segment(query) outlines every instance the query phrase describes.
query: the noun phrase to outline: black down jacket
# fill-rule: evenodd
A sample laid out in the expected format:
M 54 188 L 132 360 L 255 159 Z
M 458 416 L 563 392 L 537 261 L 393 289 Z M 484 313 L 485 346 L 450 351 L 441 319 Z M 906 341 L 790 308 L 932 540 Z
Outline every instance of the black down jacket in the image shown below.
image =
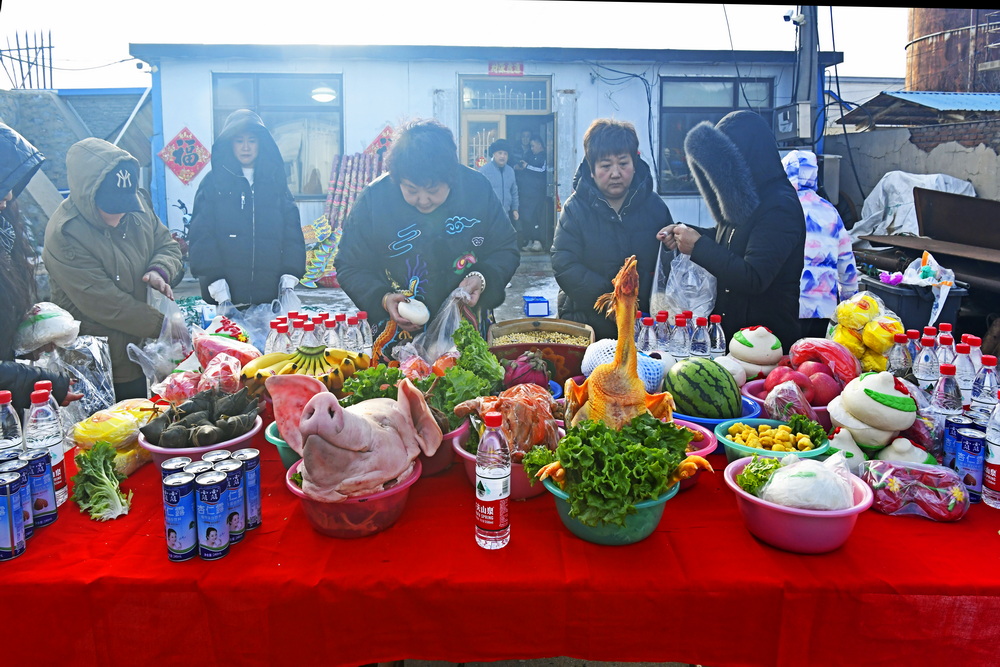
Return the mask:
M 552 265 L 560 291 L 558 297 L 558 317 L 587 324 L 594 328 L 597 338 L 618 338 L 615 322 L 594 310 L 594 304 L 599 296 L 613 290 L 612 280 L 629 256 L 636 255 L 640 284 L 638 309 L 648 313 L 651 287 L 660 244 L 655 236 L 661 228 L 672 223 L 671 214 L 662 199 L 653 191 L 651 171 L 644 161 L 633 158 L 636 169 L 628 192 L 618 213 L 606 202 L 593 179 L 586 159 L 578 168 L 573 180 L 574 192 L 567 200 L 559 219 L 552 246 Z
M 234 305 L 267 303 L 278 297 L 279 277 L 285 273 L 301 278 L 305 270 L 305 246 L 298 210 L 287 184 L 283 161 L 276 143 L 257 114 L 245 109 L 232 112 L 212 148 L 211 171 L 200 184 L 195 198 L 189 235 L 189 253 L 191 273 L 199 278 L 203 299 L 214 304 L 207 287 L 218 279 L 227 279 Z M 242 132 L 254 132 L 259 138 L 259 152 L 254 168 L 253 186 L 245 177 L 233 151 L 232 140 Z

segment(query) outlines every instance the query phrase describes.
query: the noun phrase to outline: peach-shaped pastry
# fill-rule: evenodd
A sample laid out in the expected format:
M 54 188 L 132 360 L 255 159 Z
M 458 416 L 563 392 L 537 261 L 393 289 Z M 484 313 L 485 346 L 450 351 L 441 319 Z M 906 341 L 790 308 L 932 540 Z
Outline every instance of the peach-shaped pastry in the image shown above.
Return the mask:
M 901 431 L 911 427 L 916 418 L 916 403 L 905 386 L 889 372 L 869 372 L 862 375 L 848 383 L 841 395 L 844 409 L 857 419 L 874 428 L 886 431 Z
M 729 356 L 738 361 L 745 368 L 747 380 L 764 377 L 777 366 L 782 356 L 782 345 L 776 336 L 766 327 L 759 325 L 742 329 L 734 334 L 729 343 Z
M 926 463 L 928 459 L 928 453 L 924 450 L 915 446 L 908 438 L 900 437 L 895 439 L 886 447 L 877 453 L 878 460 L 916 463 Z
M 833 426 L 847 429 L 857 444 L 872 447 L 884 447 L 896 437 L 899 432 L 895 430 L 888 431 L 875 428 L 860 420 L 845 409 L 842 402 L 843 394 L 833 399 L 827 406 L 828 413 Z

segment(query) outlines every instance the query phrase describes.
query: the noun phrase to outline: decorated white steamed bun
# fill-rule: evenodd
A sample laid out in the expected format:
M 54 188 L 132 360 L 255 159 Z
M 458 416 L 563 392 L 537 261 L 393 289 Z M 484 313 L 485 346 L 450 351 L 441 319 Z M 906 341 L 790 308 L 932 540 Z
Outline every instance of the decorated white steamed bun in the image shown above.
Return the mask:
M 884 447 L 898 435 L 899 431 L 877 429 L 862 421 L 847 411 L 843 404 L 842 395 L 834 398 L 827 406 L 828 413 L 833 426 L 848 430 L 857 444 L 872 447 Z
M 729 356 L 738 362 L 745 368 L 747 380 L 757 379 L 765 376 L 776 367 L 783 354 L 781 341 L 766 327 L 759 325 L 742 329 L 734 334 L 729 343 Z
M 907 462 L 912 463 L 926 463 L 928 459 L 928 453 L 924 450 L 914 445 L 912 441 L 904 437 L 900 437 L 895 439 L 886 447 L 877 453 L 878 460 Z
M 872 427 L 887 431 L 901 431 L 911 427 L 916 418 L 916 403 L 904 385 L 889 372 L 870 372 L 865 373 L 848 383 L 841 394 L 843 406 L 853 416 Z
M 859 475 L 861 474 L 862 465 L 867 457 L 855 441 L 849 430 L 842 427 L 836 427 L 829 441 L 830 452 L 840 451 L 844 453 L 848 466 L 852 473 Z

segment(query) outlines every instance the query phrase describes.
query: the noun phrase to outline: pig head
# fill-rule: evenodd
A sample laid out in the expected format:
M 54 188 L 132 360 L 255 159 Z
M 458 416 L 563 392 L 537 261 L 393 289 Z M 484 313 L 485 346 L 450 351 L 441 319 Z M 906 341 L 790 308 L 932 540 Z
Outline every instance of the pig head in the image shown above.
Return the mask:
M 328 502 L 376 493 L 404 480 L 412 473 L 415 459 L 422 452 L 428 456 L 433 455 L 441 444 L 442 433 L 422 394 L 407 378 L 399 382 L 397 400 L 377 397 L 343 409 L 334 394 L 326 392 L 315 395 L 308 401 L 302 414 L 299 428 L 303 441 L 301 471 L 303 479 L 302 489 L 309 497 Z

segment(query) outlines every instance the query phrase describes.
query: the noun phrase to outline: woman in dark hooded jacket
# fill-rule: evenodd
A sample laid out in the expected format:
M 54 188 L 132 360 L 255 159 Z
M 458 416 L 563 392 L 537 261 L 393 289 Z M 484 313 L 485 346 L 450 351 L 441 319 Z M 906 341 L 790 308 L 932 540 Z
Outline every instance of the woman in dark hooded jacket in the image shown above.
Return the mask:
M 728 338 L 745 326 L 764 325 L 776 335 L 786 351 L 801 335 L 798 317 L 799 281 L 803 267 L 805 225 L 802 208 L 782 166 L 773 133 L 767 123 L 756 113 L 737 110 L 725 116 L 714 126 L 706 121 L 693 128 L 685 138 L 685 150 L 692 175 L 717 225 L 715 240 L 683 224 L 671 225 L 660 231 L 658 238 L 670 249 L 677 248 L 718 278 L 715 312 L 721 314 L 723 326 Z
M 631 123 L 599 118 L 593 122 L 584 137 L 585 159 L 574 176 L 574 191 L 564 206 L 555 233 L 551 256 L 555 277 L 560 287 L 558 298 L 558 317 L 587 324 L 594 328 L 597 338 L 618 338 L 615 322 L 594 309 L 597 297 L 613 290 L 612 280 L 629 256 L 636 255 L 640 282 L 638 308 L 648 313 L 652 281 L 657 259 L 656 233 L 673 222 L 668 208 L 653 190 L 650 168 L 638 157 L 638 138 Z
M 25 233 L 15 200 L 44 162 L 43 155 L 13 129 L 0 122 L 0 390 L 11 390 L 13 406 L 20 411 L 30 407 L 30 394 L 38 380 L 48 380 L 53 382 L 53 395 L 61 403 L 81 397 L 69 391 L 70 382 L 67 377 L 46 372 L 36 367 L 14 361 L 15 333 L 35 301 L 35 271 L 30 259 L 35 253 Z
M 242 109 L 231 113 L 212 148 L 212 169 L 200 184 L 195 198 L 189 234 L 189 257 L 192 275 L 199 277 L 203 299 L 211 303 L 230 301 L 237 306 L 270 302 L 279 296 L 279 290 L 293 289 L 305 270 L 305 246 L 298 210 L 287 184 L 283 160 L 276 143 L 259 116 L 250 110 Z

